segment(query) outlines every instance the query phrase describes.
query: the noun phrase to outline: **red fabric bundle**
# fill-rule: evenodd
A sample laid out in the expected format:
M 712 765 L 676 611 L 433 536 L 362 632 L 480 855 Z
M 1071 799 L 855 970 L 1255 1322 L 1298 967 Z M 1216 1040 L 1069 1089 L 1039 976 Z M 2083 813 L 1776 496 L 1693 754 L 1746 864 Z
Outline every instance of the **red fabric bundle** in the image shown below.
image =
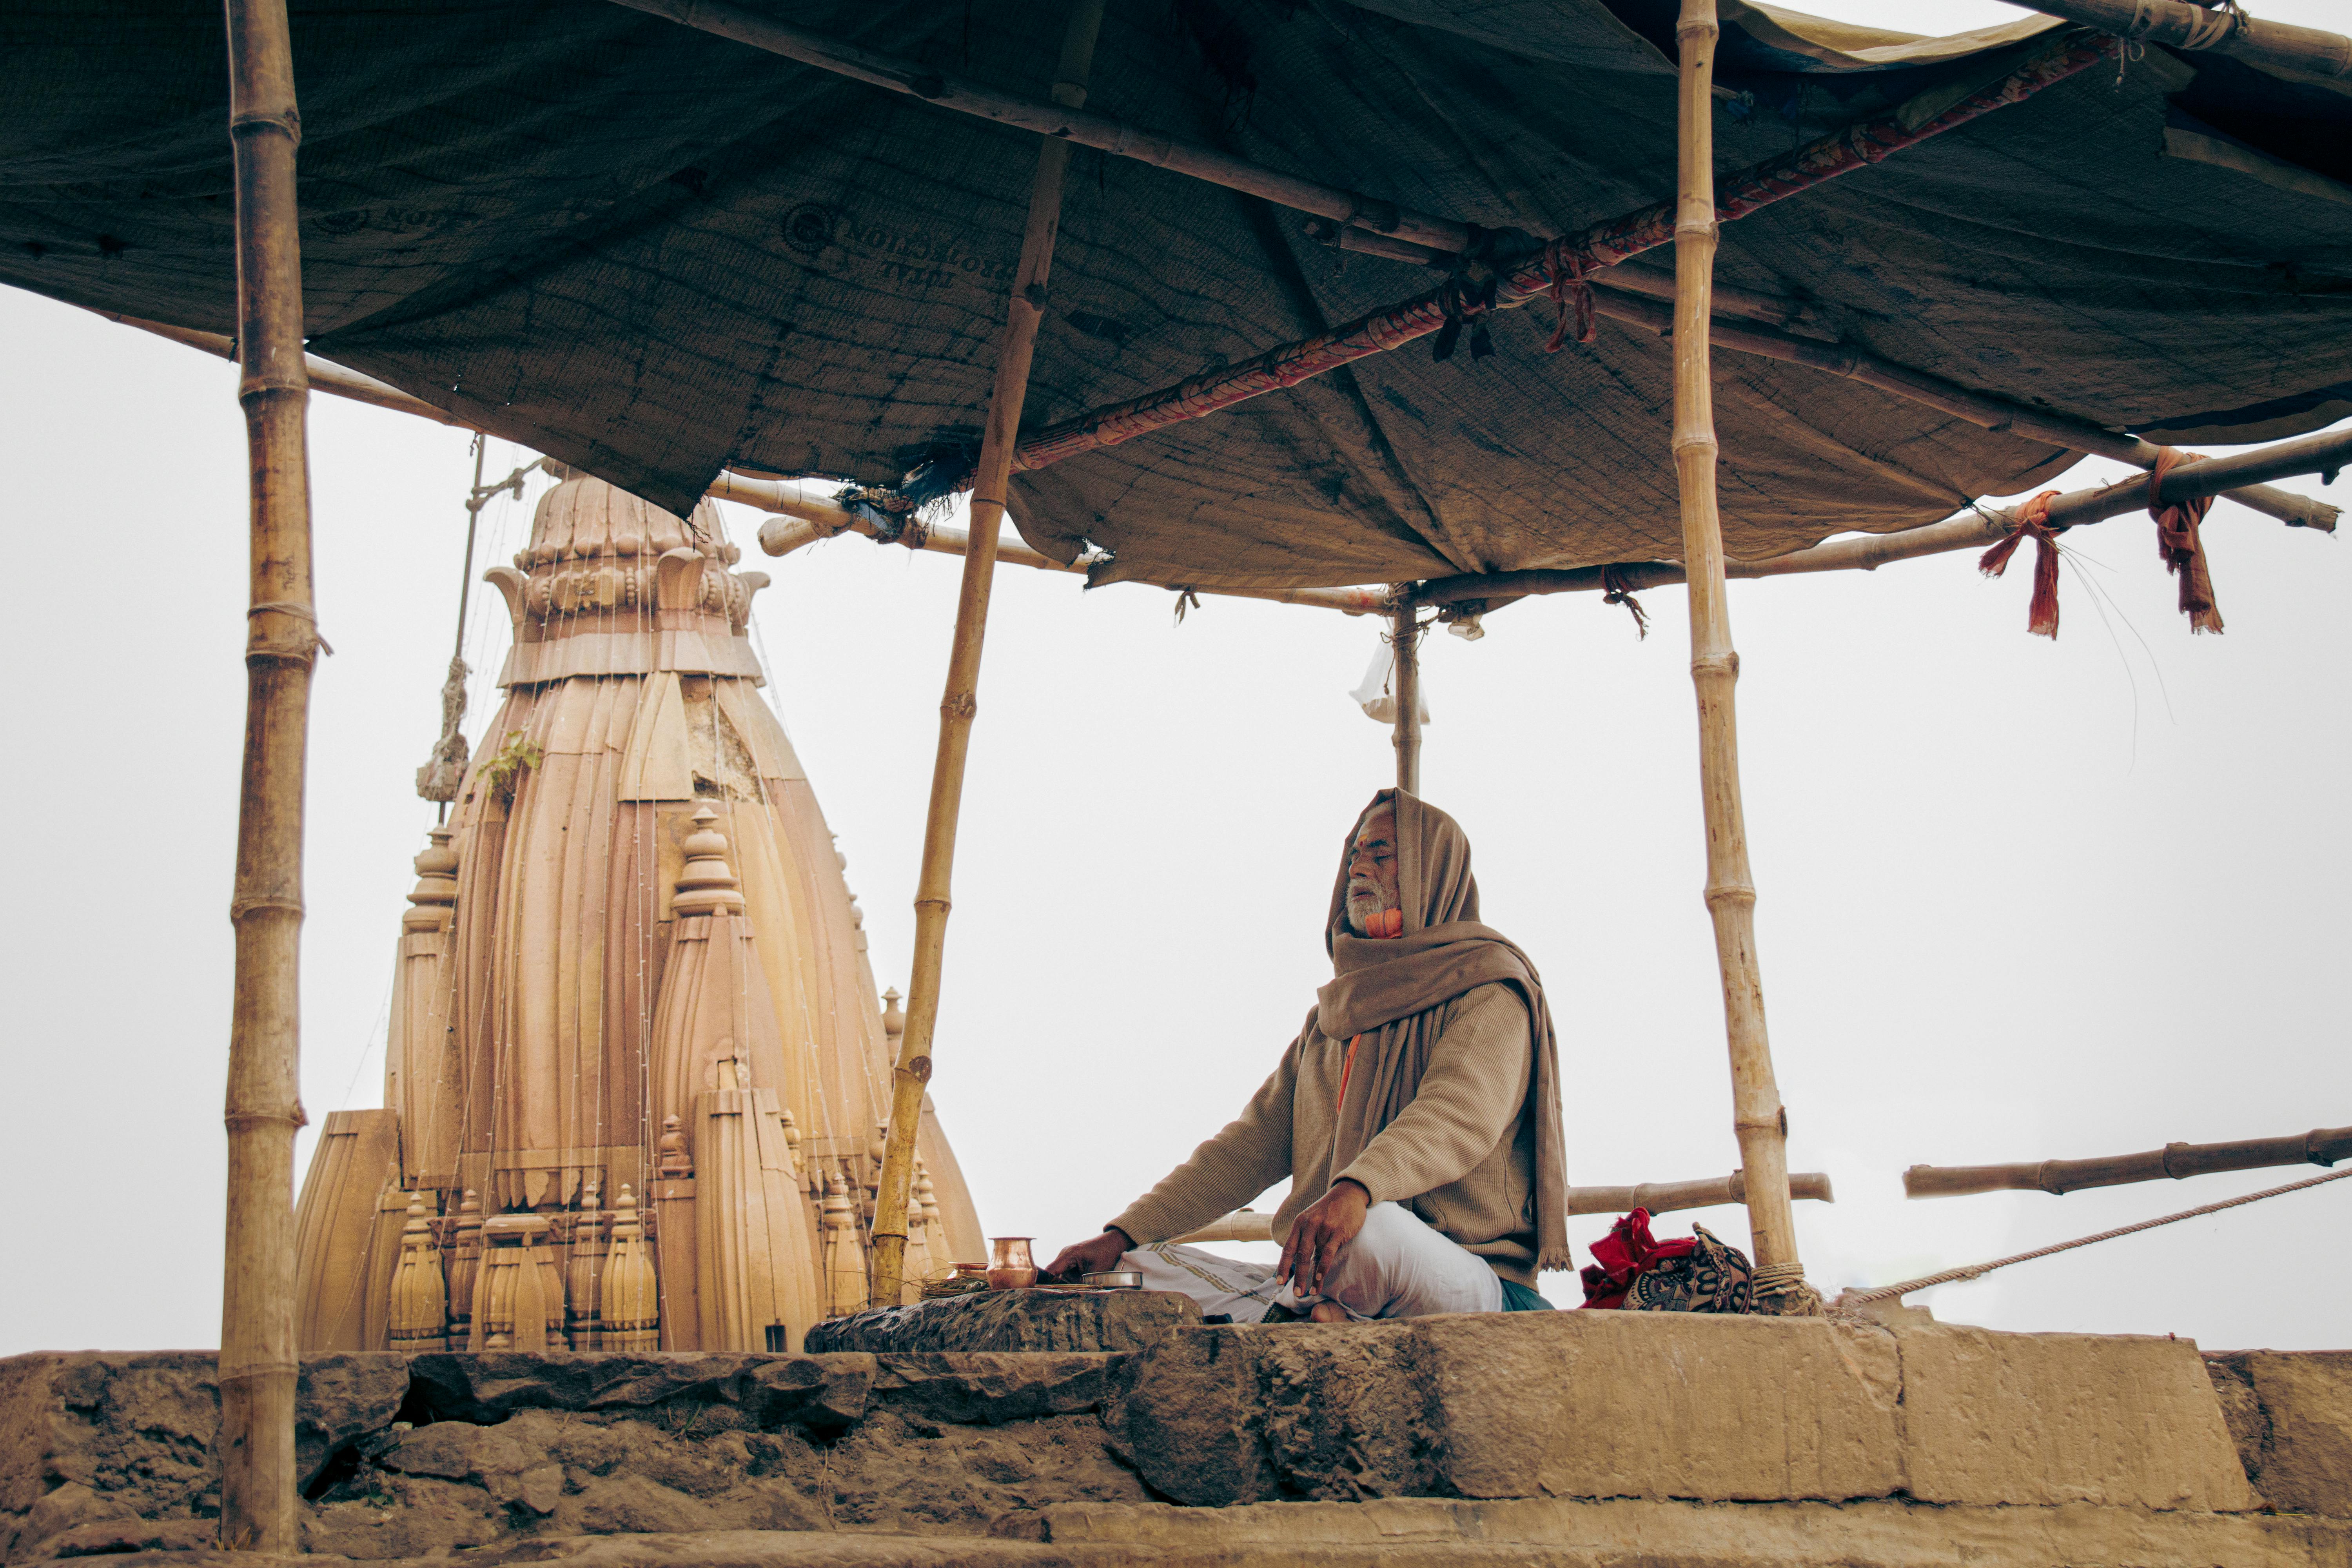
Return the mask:
M 2158 499 L 2165 475 L 2178 463 L 2197 458 L 2168 447 L 2162 447 L 2149 478 L 2149 510 L 2158 529 L 2160 553 L 2169 571 L 2179 578 L 2179 608 L 2189 617 L 2192 633 L 2221 633 L 2224 627 L 2214 600 L 2212 586 L 2200 537 L 2200 523 L 2213 502 L 2210 496 L 2168 504 Z
M 1646 1209 L 1637 1208 L 1615 1223 L 1609 1234 L 1591 1247 L 1596 1263 L 1580 1270 L 1588 1308 L 1620 1309 L 1635 1279 L 1665 1262 L 1690 1254 L 1698 1245 L 1695 1236 L 1659 1242 L 1653 1237 L 1649 1226 L 1650 1215 Z
M 2032 538 L 2038 547 L 2029 615 L 2029 633 L 2056 638 L 2059 626 L 2057 531 L 2046 523 L 2051 503 L 2061 493 L 2053 489 L 2036 494 L 2017 511 L 2017 529 L 1990 549 L 1979 560 L 1979 570 L 1988 576 L 2000 577 L 2012 555 L 2026 538 Z

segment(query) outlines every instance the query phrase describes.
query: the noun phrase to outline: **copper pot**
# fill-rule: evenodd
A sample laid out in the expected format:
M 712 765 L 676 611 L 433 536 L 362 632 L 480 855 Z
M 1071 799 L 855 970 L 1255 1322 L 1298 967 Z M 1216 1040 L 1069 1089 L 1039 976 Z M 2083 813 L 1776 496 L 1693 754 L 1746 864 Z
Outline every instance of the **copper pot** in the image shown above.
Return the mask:
M 992 1258 L 986 1274 L 988 1288 L 993 1289 L 1024 1289 L 1034 1286 L 1040 1275 L 1030 1249 L 1032 1237 L 992 1237 Z

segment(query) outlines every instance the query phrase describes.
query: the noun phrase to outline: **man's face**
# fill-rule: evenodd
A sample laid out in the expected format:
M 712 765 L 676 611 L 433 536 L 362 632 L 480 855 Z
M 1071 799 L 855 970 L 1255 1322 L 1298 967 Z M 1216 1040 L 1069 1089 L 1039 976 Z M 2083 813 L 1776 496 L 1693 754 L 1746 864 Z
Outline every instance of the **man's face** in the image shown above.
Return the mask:
M 1400 908 L 1393 808 L 1384 804 L 1367 816 L 1359 830 L 1350 853 L 1346 903 L 1349 927 L 1360 936 L 1374 931 L 1374 916 Z

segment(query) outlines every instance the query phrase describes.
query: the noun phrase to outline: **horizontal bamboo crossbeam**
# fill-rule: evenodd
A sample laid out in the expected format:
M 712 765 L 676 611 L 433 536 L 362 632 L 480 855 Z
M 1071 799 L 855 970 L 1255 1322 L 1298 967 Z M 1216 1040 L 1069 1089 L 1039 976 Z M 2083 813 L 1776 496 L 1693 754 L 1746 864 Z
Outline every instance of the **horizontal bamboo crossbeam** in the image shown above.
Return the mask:
M 415 416 L 456 427 L 472 428 L 470 423 L 385 384 L 314 355 L 305 355 L 310 389 Z M 110 311 L 93 310 L 93 314 L 193 347 L 223 359 L 236 361 L 235 341 L 226 335 L 183 328 Z
M 1692 1181 L 1614 1186 L 1571 1186 L 1567 1189 L 1567 1214 L 1625 1214 L 1639 1206 L 1654 1215 L 1744 1203 L 1745 1186 L 1741 1173 L 1735 1171 L 1729 1176 Z M 1272 1215 L 1245 1208 L 1233 1212 L 1197 1229 L 1168 1239 L 1172 1244 L 1190 1245 L 1214 1242 L 1272 1241 Z M 1825 1173 L 1792 1173 L 1789 1178 L 1792 1198 L 1834 1202 L 1832 1182 Z
M 1447 251 L 1460 252 L 1470 241 L 1465 224 L 1420 213 L 1367 195 L 1296 176 L 1233 156 L 1212 146 L 1129 125 L 1109 115 L 994 89 L 908 60 L 848 44 L 719 0 L 615 0 L 618 4 L 947 109 L 1167 169 L 1349 226 L 1374 230 Z
M 1906 1196 L 1918 1198 L 1968 1194 L 2003 1190 L 2041 1191 L 2055 1195 L 2081 1189 L 2250 1169 L 2310 1163 L 2327 1167 L 2352 1156 L 2352 1126 L 2276 1138 L 2202 1144 L 2173 1142 L 2159 1150 L 2125 1155 L 1972 1167 L 1913 1166 L 1905 1172 Z
M 2230 9 L 2211 9 L 2177 0 L 2013 0 L 2025 7 L 2129 37 L 2190 50 L 2207 50 L 2243 59 L 2252 64 L 2339 79 L 2352 79 L 2352 39 L 2317 29 L 2266 21 Z
M 2162 448 L 2143 439 L 2078 418 L 1978 392 L 1850 346 L 1799 336 L 1766 326 L 1724 321 L 1718 316 L 1710 323 L 1710 342 L 1736 352 L 1803 365 L 1864 384 L 1987 428 L 2128 463 L 2144 469 L 2153 468 Z M 2339 508 L 2263 484 L 2230 490 L 2228 498 L 2294 526 L 2334 531 Z M 1603 276 L 1595 295 L 1595 313 L 1666 336 L 1672 331 L 1672 310 L 1614 291 L 1632 269 L 1622 268 Z
M 1742 1173 L 1736 1171 L 1727 1177 L 1675 1183 L 1643 1184 L 1628 1186 L 1571 1186 L 1568 1192 L 1567 1212 L 1570 1214 L 1623 1214 L 1638 1206 L 1654 1214 L 1746 1203 L 1747 1193 Z M 1834 1202 L 1830 1176 L 1818 1173 L 1791 1173 L 1787 1176 L 1790 1198 Z
M 1165 388 L 1086 413 L 1046 428 L 1020 445 L 1015 468 L 1033 469 L 1207 415 L 1300 383 L 1370 355 L 1391 351 L 1438 331 L 1447 319 L 1444 288 L 1423 293 L 1319 334 L 1265 352 L 1239 363 L 1215 367 Z M 2115 54 L 2113 40 L 2075 40 L 2036 57 L 2005 78 L 1918 125 L 1906 124 L 1899 111 L 1849 127 L 1723 180 L 1715 205 L 1718 221 L 1734 220 L 2026 98 Z M 1671 198 L 1585 229 L 1506 269 L 1497 287 L 1496 309 L 1517 308 L 1549 293 L 1556 270 L 1587 276 L 1673 240 L 1676 204 Z
M 1872 570 L 1885 563 L 1995 543 L 2014 531 L 2017 521 L 2011 511 L 1984 510 L 1912 530 L 1835 539 L 1791 554 L 1753 562 L 1726 561 L 1727 577 L 1750 579 L 1843 570 Z M 1652 561 L 1566 569 L 1538 569 L 1429 579 L 1413 593 L 1414 603 L 1434 605 L 1487 604 L 1534 595 L 1603 590 L 1611 586 L 1633 592 L 1686 581 L 1679 563 Z M 2329 470 L 2352 459 L 2352 429 L 2252 449 L 2231 457 L 2182 463 L 2168 475 L 2159 498 L 2168 502 L 2211 495 L 2246 481 Z M 2083 526 L 2147 508 L 2149 482 L 2136 479 L 2114 486 L 2073 492 L 2053 501 L 2048 518 L 2053 526 Z
M 760 547 L 769 555 L 780 556 L 810 543 L 847 531 L 875 537 L 877 525 L 803 481 L 760 479 L 723 472 L 706 493 L 716 499 L 732 500 L 777 514 L 759 530 Z M 1350 616 L 1388 613 L 1391 598 L 1386 588 L 1362 587 L 1319 588 L 1184 587 L 1177 584 L 1146 584 L 1176 591 L 1327 608 Z M 1003 541 L 998 545 L 998 563 L 1084 576 L 1089 568 L 1082 563 L 1065 563 L 1014 542 Z M 970 542 L 967 531 L 941 524 L 921 528 L 915 547 L 930 552 L 960 556 L 967 554 Z

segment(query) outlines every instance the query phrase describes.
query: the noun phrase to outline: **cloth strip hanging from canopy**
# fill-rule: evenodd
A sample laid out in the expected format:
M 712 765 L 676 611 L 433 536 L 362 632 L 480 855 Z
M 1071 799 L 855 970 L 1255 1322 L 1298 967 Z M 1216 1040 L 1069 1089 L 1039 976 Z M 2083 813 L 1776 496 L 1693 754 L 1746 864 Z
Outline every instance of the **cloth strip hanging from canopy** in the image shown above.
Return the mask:
M 997 302 L 1015 254 L 1035 137 L 617 6 L 508 0 L 458 9 L 318 0 L 292 18 L 303 83 L 302 237 L 311 353 L 680 510 L 723 468 L 891 483 L 929 457 L 969 452 L 983 405 Z M 1801 302 L 1809 331 L 1973 393 L 2186 447 L 2284 439 L 2352 414 L 2352 98 L 2226 56 L 2148 46 L 2123 72 L 2097 68 L 1725 227 L 1719 269 L 1727 289 Z M 1622 331 L 1546 356 L 1552 311 L 1497 319 L 1490 360 L 1381 354 L 1230 411 L 1015 478 L 1013 500 L 1029 545 L 1061 561 L 1111 552 L 1110 575 L 1213 586 L 1311 586 L 1646 560 L 1674 552 L 1673 487 L 1661 452 L 1668 344 Z M 1464 0 L 1374 0 L 1302 10 L 1263 0 L 1114 13 L 1090 108 L 1318 184 L 1538 243 L 1654 203 L 1671 187 L 1671 7 L 1648 0 L 1570 0 L 1501 12 Z M 0 279 L 96 309 L 215 333 L 233 327 L 216 16 L 158 0 L 63 0 L 0 15 Z M 1079 149 L 1038 350 L 1028 434 L 1381 309 L 1427 283 L 1413 264 L 1308 240 L 1292 212 L 1173 171 Z M 1847 531 L 1931 524 L 1975 496 L 2030 493 L 2067 461 L 2046 434 L 1990 428 L 1799 365 L 1722 355 L 1716 374 L 1727 550 L 1756 562 Z M 1913 40 L 1725 0 L 1716 130 L 1723 168 L 1748 167 L 1937 91 L 1958 102 L 2069 34 L 2038 19 L 1953 39 Z M 1049 89 L 1055 15 L 998 3 L 967 28 L 963 8 L 905 0 L 736 0 L 810 32 L 1034 99 Z

